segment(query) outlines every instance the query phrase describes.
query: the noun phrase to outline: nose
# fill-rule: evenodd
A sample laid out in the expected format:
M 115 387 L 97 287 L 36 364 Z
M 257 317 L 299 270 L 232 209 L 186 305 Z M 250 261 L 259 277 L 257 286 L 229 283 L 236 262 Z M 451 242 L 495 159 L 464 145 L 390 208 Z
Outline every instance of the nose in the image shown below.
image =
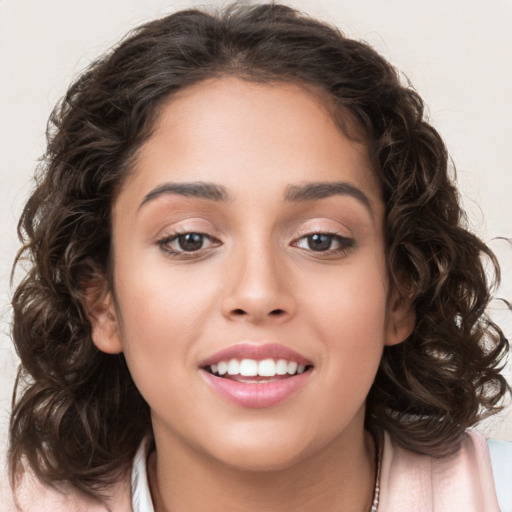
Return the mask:
M 260 250 L 251 254 L 239 254 L 236 260 L 232 262 L 225 281 L 226 287 L 226 292 L 223 299 L 222 312 L 225 317 L 231 320 L 259 324 L 267 322 L 280 323 L 287 321 L 296 313 L 296 303 L 292 293 L 292 287 L 284 266 L 270 250 L 264 251 Z

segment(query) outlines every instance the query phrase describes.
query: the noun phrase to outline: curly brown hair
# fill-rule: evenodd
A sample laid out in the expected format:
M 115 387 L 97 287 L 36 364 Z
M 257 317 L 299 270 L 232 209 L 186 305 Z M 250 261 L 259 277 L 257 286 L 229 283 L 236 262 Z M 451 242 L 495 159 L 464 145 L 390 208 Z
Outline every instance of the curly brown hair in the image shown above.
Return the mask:
M 14 484 L 24 459 L 42 482 L 56 487 L 65 482 L 97 498 L 130 462 L 143 437 L 151 433 L 149 409 L 133 382 L 122 354 L 112 355 L 99 351 L 91 340 L 91 328 L 84 306 L 84 286 L 99 279 L 111 280 L 111 207 L 136 158 L 138 150 L 151 133 L 160 105 L 178 91 L 208 78 L 229 75 L 257 82 L 289 81 L 321 89 L 336 111 L 354 118 L 365 139 L 384 197 L 386 251 L 391 284 L 414 305 L 417 321 L 412 335 L 403 343 L 385 348 L 380 367 L 367 401 L 366 427 L 387 429 L 404 447 L 438 457 L 456 449 L 465 429 L 498 410 L 508 387 L 500 371 L 509 344 L 498 326 L 485 315 L 492 288 L 486 277 L 483 256 L 500 280 L 497 262 L 489 248 L 466 228 L 456 189 L 449 175 L 448 155 L 441 137 L 425 119 L 423 101 L 388 62 L 366 44 L 348 38 L 334 28 L 280 4 L 233 6 L 216 13 L 184 10 L 137 28 L 112 51 L 89 67 L 71 86 L 49 119 L 47 152 L 38 171 L 35 189 L 25 207 L 18 227 L 23 244 L 16 262 L 28 261 L 28 269 L 13 298 L 14 318 L 12 336 L 22 363 L 16 385 L 10 429 L 10 475 Z

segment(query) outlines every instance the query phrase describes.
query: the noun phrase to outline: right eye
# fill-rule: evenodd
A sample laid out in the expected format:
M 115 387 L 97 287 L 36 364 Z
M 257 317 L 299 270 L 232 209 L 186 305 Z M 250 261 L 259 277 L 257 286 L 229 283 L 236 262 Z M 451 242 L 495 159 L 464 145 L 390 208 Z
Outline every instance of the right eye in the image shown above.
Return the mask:
M 158 241 L 157 243 L 163 250 L 172 255 L 191 254 L 201 251 L 220 245 L 220 242 L 211 236 L 204 233 L 194 232 L 187 232 L 185 233 L 173 233 Z

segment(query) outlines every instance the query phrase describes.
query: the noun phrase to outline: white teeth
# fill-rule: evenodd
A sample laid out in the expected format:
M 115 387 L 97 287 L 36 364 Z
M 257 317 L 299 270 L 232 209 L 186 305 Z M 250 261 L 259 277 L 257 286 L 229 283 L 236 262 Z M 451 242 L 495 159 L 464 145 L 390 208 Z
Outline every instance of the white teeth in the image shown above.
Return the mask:
M 240 370 L 240 365 L 238 360 L 234 359 L 233 359 L 228 362 L 227 371 L 228 375 L 238 375 Z
M 227 372 L 228 366 L 227 362 L 223 361 L 220 361 L 217 366 L 218 366 L 218 371 L 219 375 L 225 375 Z M 213 370 L 213 364 L 212 366 L 212 372 Z
M 287 374 L 287 370 L 288 364 L 287 360 L 281 359 L 277 361 L 276 368 L 276 374 L 279 375 L 283 375 Z
M 293 361 L 289 361 L 287 365 L 287 373 L 291 374 L 292 375 L 296 373 L 298 365 L 299 364 Z
M 273 359 L 267 359 L 260 361 L 258 365 L 258 375 L 266 377 L 270 377 L 275 376 L 276 372 L 276 365 Z
M 239 371 L 240 375 L 245 376 L 256 376 L 258 373 L 258 365 L 257 361 L 249 359 L 243 359 L 240 364 L 240 369 Z
M 272 377 L 276 375 L 282 376 L 287 374 L 292 375 L 304 373 L 306 366 L 293 361 L 288 361 L 284 359 L 275 360 L 270 358 L 259 361 L 247 358 L 240 361 L 236 359 L 232 359 L 228 361 L 220 361 L 216 364 L 211 364 L 210 369 L 213 374 L 217 374 L 221 376 L 227 374 L 232 376 L 239 375 L 246 377 L 260 376 L 263 377 Z

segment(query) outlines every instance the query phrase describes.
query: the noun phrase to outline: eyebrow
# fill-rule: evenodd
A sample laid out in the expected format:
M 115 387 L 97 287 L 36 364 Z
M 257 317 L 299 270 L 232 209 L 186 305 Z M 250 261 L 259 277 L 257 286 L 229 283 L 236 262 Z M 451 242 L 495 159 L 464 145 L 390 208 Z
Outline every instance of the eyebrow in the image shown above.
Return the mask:
M 146 195 L 139 206 L 139 209 L 148 203 L 164 195 L 178 195 L 186 197 L 190 197 L 210 200 L 215 201 L 225 202 L 229 200 L 230 196 L 226 189 L 223 186 L 206 182 L 188 182 L 184 183 L 165 183 L 156 187 L 147 194 Z
M 303 185 L 292 185 L 288 186 L 285 195 L 286 200 L 294 202 L 303 202 L 327 198 L 336 195 L 349 196 L 361 202 L 373 215 L 372 202 L 364 192 L 352 184 L 342 181 L 334 182 L 317 182 L 307 183 Z
M 373 214 L 372 203 L 366 194 L 352 184 L 342 181 L 334 182 L 313 182 L 300 185 L 290 185 L 286 188 L 285 197 L 285 201 L 298 202 L 304 202 L 322 199 L 338 195 L 342 195 L 351 197 L 357 200 L 361 203 Z M 233 199 L 226 188 L 221 185 L 205 182 L 193 182 L 175 183 L 169 182 L 156 187 L 146 195 L 139 206 L 139 209 L 148 203 L 164 195 L 179 195 L 185 197 L 190 197 L 210 200 L 220 202 L 226 202 Z

